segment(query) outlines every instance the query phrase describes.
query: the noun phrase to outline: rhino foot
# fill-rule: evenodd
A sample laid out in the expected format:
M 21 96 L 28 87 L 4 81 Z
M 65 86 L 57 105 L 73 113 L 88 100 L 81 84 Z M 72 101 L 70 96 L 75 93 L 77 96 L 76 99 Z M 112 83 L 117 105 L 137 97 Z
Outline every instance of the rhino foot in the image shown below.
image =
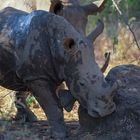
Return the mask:
M 58 95 L 58 97 L 63 108 L 68 112 L 70 112 L 72 109 L 76 100 L 72 95 L 70 91 L 68 90 L 59 90 Z
M 35 117 L 34 113 L 30 112 L 27 113 L 24 109 L 24 111 L 18 111 L 14 119 L 15 121 L 24 122 L 34 122 L 38 120 L 36 116 Z
M 34 122 L 38 120 L 34 113 L 30 111 L 27 110 L 26 113 L 27 114 L 26 117 L 26 122 Z
M 16 103 L 17 109 L 17 113 L 15 117 L 15 121 L 24 122 L 33 122 L 37 121 L 37 118 L 33 112 L 25 105 L 24 104 L 17 101 Z

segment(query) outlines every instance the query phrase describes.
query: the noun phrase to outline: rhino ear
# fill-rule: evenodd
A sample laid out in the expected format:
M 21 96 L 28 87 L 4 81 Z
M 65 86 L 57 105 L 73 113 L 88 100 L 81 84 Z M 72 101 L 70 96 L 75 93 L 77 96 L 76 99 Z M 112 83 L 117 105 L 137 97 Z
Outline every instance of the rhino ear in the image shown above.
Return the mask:
M 63 41 L 64 48 L 70 50 L 68 49 L 73 49 L 73 48 L 75 44 L 75 43 L 74 39 L 70 38 L 64 38 L 64 43 Z
M 63 9 L 63 6 L 61 1 L 59 0 L 51 0 L 51 5 L 49 11 L 50 12 L 57 14 L 57 13 Z

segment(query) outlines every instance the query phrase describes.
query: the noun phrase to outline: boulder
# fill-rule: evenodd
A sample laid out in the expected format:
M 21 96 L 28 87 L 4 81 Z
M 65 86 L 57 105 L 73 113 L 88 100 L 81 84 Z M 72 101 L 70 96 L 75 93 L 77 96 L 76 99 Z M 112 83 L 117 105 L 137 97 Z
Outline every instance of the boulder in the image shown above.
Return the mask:
M 87 114 L 87 112 L 81 105 L 78 111 L 80 125 L 82 130 L 86 130 L 94 134 L 94 139 L 99 140 L 140 140 L 140 67 L 135 65 L 119 65 L 110 70 L 106 78 L 107 81 L 112 82 L 116 80 L 117 79 L 121 80 L 124 86 L 122 88 L 118 89 L 116 96 L 115 94 L 114 102 L 116 103 L 117 107 L 115 112 L 110 115 L 103 118 L 93 118 Z

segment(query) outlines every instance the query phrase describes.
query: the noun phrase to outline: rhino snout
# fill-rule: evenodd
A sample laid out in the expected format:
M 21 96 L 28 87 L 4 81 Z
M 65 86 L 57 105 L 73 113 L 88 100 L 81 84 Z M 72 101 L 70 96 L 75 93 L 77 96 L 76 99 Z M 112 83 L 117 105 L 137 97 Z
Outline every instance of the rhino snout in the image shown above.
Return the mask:
M 88 109 L 88 114 L 93 117 L 95 118 L 104 117 L 111 114 L 112 113 L 116 110 L 116 106 L 115 103 L 113 103 L 109 106 L 106 106 L 98 108 L 97 107 L 94 109 Z
M 114 85 L 111 85 L 106 82 L 104 82 L 101 86 L 101 88 L 97 88 L 100 90 L 96 90 L 96 95 L 93 97 L 92 98 L 93 93 L 90 97 L 88 101 L 89 101 L 88 104 L 88 114 L 95 118 L 107 116 L 108 115 L 115 111 L 116 107 L 116 106 L 113 100 L 114 96 L 117 92 L 115 92 L 118 88 L 119 86 L 118 81 L 116 82 L 112 84 Z

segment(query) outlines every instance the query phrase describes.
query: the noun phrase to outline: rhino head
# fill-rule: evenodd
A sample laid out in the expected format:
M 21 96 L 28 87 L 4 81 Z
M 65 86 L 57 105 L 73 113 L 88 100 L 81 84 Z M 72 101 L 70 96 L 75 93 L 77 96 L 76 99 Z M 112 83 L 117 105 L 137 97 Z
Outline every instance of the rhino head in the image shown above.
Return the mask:
M 58 32 L 55 28 L 55 32 L 52 36 L 57 39 L 57 43 L 52 42 L 53 44 L 57 44 L 58 43 L 60 47 L 56 47 L 54 48 L 58 50 L 53 53 L 57 54 L 57 58 L 55 54 L 56 61 L 58 65 L 56 67 L 57 73 L 59 73 L 59 78 L 65 81 L 72 94 L 80 103 L 83 107 L 87 109 L 89 114 L 94 117 L 102 117 L 107 115 L 111 113 L 115 110 L 115 104 L 113 101 L 114 92 L 118 87 L 118 86 L 117 82 L 111 85 L 106 81 L 99 67 L 95 61 L 95 59 L 93 51 L 93 46 L 92 42 L 96 39 L 103 29 L 103 24 L 100 20 L 96 28 L 86 37 L 75 30 L 73 26 L 67 22 L 64 18 L 60 17 L 59 17 L 61 20 L 54 18 L 57 22 L 54 26 L 58 25 L 58 22 L 60 27 L 57 28 L 60 30 L 61 28 L 61 31 L 59 31 L 61 34 L 57 34 Z M 66 22 L 62 22 L 62 18 L 64 21 Z M 62 25 L 59 24 L 62 23 Z
M 115 83 L 111 85 L 105 80 L 103 74 L 95 61 L 92 48 L 92 44 L 89 43 L 88 40 L 80 40 L 77 42 L 71 39 L 67 40 L 64 41 L 66 41 L 64 46 L 67 48 L 70 54 L 66 55 L 67 62 L 68 62 L 64 68 L 65 78 L 66 83 L 72 94 L 80 103 L 82 106 L 88 110 L 88 114 L 94 117 L 102 117 L 107 115 L 111 113 L 116 109 L 115 104 L 113 101 L 114 92 L 117 88 L 117 83 Z
M 104 6 L 107 1 L 108 0 L 103 0 L 103 1 L 100 6 L 98 6 L 94 3 L 84 4 L 80 4 L 79 0 L 51 0 L 51 4 L 50 9 L 49 11 L 58 15 L 62 16 L 66 19 L 74 26 L 77 31 L 83 34 L 85 34 L 86 30 L 87 20 L 88 22 L 88 17 L 89 15 L 93 15 L 97 14 L 97 13 L 102 11 L 104 8 Z
M 97 6 L 95 3 L 84 4 L 80 4 L 79 0 L 51 0 L 50 11 L 50 12 L 54 13 L 63 17 L 72 24 L 75 29 L 79 32 L 84 35 L 86 35 L 86 28 L 88 20 L 88 16 L 90 15 L 94 15 L 99 12 L 100 12 L 104 9 L 105 3 L 108 1 L 106 0 L 102 0 L 101 4 Z M 108 53 L 107 52 L 107 57 L 105 57 L 105 62 L 101 69 L 103 73 L 104 73 L 108 66 L 110 58 L 110 54 Z

